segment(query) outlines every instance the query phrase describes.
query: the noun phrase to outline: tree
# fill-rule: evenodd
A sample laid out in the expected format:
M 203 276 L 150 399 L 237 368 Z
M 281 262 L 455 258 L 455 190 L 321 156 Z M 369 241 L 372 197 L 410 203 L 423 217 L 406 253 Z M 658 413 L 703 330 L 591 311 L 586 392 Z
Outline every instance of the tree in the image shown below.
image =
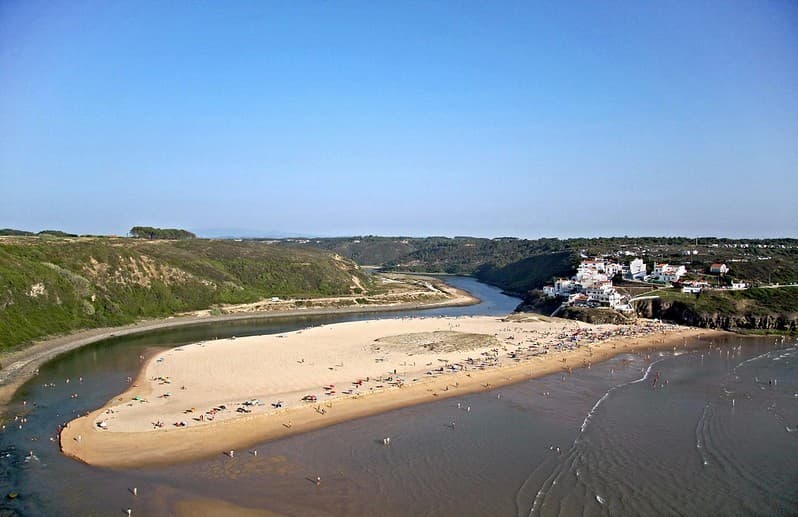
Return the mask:
M 136 226 L 129 231 L 130 235 L 135 238 L 158 239 L 167 239 L 171 240 L 188 239 L 196 238 L 195 234 L 186 230 L 180 229 L 166 229 L 150 227 Z

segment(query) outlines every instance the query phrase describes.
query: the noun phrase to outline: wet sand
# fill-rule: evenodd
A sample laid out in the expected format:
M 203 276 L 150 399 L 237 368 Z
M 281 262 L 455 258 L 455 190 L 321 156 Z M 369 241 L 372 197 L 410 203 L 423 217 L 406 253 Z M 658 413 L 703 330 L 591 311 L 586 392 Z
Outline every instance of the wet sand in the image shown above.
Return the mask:
M 176 515 L 190 517 L 214 517 L 222 515 L 235 515 L 241 517 L 280 517 L 280 514 L 266 510 L 260 509 L 248 508 L 223 501 L 211 499 L 200 498 L 181 501 L 174 505 L 174 511 Z
M 403 407 L 486 390 L 556 372 L 589 365 L 632 350 L 675 346 L 696 335 L 709 335 L 709 331 L 645 321 L 632 326 L 598 325 L 541 317 L 516 315 L 508 317 L 419 318 L 354 322 L 323 326 L 284 334 L 195 343 L 160 353 L 148 360 L 130 389 L 97 410 L 73 421 L 61 432 L 61 447 L 67 455 L 93 465 L 119 467 L 172 464 L 237 450 L 241 454 L 251 445 Z M 316 402 L 301 402 L 304 395 L 315 395 Z

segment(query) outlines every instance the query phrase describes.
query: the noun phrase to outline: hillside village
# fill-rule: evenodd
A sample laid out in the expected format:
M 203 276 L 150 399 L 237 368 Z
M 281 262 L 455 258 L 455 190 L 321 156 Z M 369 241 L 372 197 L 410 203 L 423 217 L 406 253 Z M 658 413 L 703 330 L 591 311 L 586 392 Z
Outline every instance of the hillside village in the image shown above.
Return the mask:
M 553 284 L 545 285 L 543 291 L 549 298 L 562 297 L 566 305 L 597 307 L 604 306 L 624 312 L 633 312 L 630 302 L 632 297 L 619 291 L 613 284 L 613 278 L 619 278 L 628 283 L 635 283 L 653 288 L 668 286 L 681 287 L 682 292 L 698 294 L 703 290 L 711 288 L 711 283 L 704 279 L 686 280 L 687 270 L 685 266 L 654 262 L 652 272 L 648 274 L 648 267 L 643 259 L 636 257 L 627 264 L 622 264 L 612 258 L 596 257 L 590 259 L 586 258 L 579 263 L 575 276 L 568 278 L 557 278 Z M 709 274 L 721 277 L 727 274 L 731 269 L 724 263 L 713 263 L 708 270 Z M 724 285 L 723 289 L 747 289 L 747 283 L 732 281 L 729 287 Z

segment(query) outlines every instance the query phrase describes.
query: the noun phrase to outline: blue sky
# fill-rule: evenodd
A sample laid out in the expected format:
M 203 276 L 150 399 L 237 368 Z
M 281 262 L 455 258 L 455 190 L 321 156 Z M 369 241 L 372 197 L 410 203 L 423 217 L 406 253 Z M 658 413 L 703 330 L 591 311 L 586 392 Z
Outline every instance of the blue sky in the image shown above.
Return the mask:
M 798 235 L 798 3 L 789 1 L 647 2 L 407 2 L 18 1 L 0 1 L 0 226 L 37 230 L 51 227 L 79 233 L 124 233 L 134 224 L 313 235 L 464 235 L 487 236 L 707 235 L 755 237 Z

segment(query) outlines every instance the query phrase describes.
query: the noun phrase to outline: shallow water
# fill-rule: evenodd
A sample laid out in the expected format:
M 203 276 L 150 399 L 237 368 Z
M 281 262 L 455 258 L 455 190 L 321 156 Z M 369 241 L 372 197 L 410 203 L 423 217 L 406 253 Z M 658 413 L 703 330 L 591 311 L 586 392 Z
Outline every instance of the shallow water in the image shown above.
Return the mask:
M 0 436 L 0 495 L 19 491 L 20 498 L 0 501 L 0 510 L 22 515 L 122 515 L 123 508 L 133 508 L 135 515 L 169 515 L 176 502 L 194 498 L 220 499 L 245 507 L 265 508 L 290 515 L 417 515 L 658 514 L 795 514 L 798 507 L 798 428 L 798 354 L 793 337 L 784 342 L 771 337 L 689 342 L 688 348 L 666 353 L 624 355 L 565 377 L 557 374 L 488 392 L 412 407 L 257 446 L 258 456 L 241 450 L 233 460 L 221 454 L 207 460 L 169 467 L 112 471 L 90 467 L 61 456 L 53 437 L 57 424 L 100 405 L 127 387 L 126 377 L 136 373 L 142 350 L 223 336 L 279 332 L 315 324 L 376 317 L 372 314 L 229 324 L 165 331 L 150 335 L 113 340 L 77 350 L 42 367 L 40 375 L 22 388 L 12 403 L 10 415 L 29 413 L 22 430 L 10 424 Z M 470 279 L 451 280 L 487 301 L 479 306 L 426 311 L 422 314 L 506 314 L 518 301 Z M 137 486 L 138 497 L 128 490 Z

